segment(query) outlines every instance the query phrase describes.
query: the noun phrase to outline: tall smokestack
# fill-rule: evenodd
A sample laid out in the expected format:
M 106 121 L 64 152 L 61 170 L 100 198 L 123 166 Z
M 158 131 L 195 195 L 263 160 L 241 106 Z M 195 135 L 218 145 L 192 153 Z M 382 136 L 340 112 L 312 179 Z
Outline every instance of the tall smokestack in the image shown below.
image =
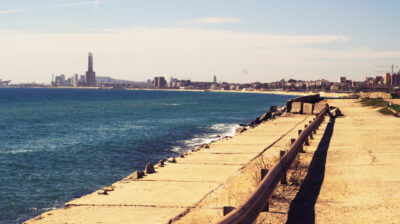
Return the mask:
M 93 54 L 91 53 L 89 53 L 88 64 L 88 71 L 92 72 L 93 70 Z

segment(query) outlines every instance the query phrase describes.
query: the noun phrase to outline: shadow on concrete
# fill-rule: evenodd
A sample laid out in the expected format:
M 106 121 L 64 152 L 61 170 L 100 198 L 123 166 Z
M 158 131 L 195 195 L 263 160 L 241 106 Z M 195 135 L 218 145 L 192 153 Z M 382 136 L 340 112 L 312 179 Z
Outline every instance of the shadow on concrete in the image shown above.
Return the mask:
M 317 199 L 320 192 L 321 186 L 323 182 L 325 173 L 325 167 L 328 149 L 330 144 L 335 122 L 335 118 L 331 118 L 327 126 L 323 136 L 313 157 L 309 167 L 308 172 L 296 196 L 292 202 L 291 202 L 288 215 L 287 224 L 302 223 L 312 224 L 315 223 L 315 204 Z

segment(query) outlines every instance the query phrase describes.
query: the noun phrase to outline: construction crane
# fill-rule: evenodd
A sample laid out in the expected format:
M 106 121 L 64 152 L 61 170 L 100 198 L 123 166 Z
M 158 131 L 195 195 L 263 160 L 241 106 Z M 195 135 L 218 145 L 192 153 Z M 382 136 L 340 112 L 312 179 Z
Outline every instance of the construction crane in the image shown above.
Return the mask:
M 399 67 L 392 64 L 393 65 L 389 66 L 381 65 L 376 67 L 387 68 L 391 68 L 391 72 L 392 70 L 391 74 L 395 73 L 394 72 L 394 68 L 398 68 Z

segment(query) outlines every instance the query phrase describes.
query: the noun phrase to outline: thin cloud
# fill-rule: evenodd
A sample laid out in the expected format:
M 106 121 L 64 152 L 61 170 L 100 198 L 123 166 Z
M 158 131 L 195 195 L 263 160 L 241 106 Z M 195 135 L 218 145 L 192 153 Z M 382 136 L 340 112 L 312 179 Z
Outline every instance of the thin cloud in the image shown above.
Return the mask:
M 0 15 L 5 14 L 15 13 L 24 11 L 24 9 L 9 9 L 7 10 L 0 10 Z
M 95 1 L 76 2 L 64 3 L 52 5 L 50 7 L 56 8 L 61 7 L 74 7 L 79 6 L 94 5 L 96 10 L 99 4 L 101 4 L 115 2 L 115 0 L 105 0 L 101 1 L 99 0 L 97 0 Z
M 202 80 L 205 74 L 218 73 L 220 78 L 234 82 L 242 82 L 252 80 L 270 80 L 277 76 L 294 73 L 304 79 L 310 78 L 313 73 L 317 78 L 320 73 L 333 77 L 344 72 L 354 72 L 361 77 L 372 69 L 362 64 L 377 60 L 391 61 L 400 59 L 400 51 L 377 51 L 365 48 L 355 49 L 341 49 L 333 50 L 321 48 L 325 44 L 333 43 L 338 44 L 350 41 L 349 37 L 341 35 L 294 35 L 236 31 L 223 31 L 195 28 L 171 27 L 131 27 L 133 28 L 58 33 L 27 32 L 0 30 L 0 48 L 4 54 L 0 54 L 0 61 L 4 62 L 2 66 L 2 73 L 9 75 L 3 79 L 11 79 L 17 82 L 26 80 L 28 72 L 37 81 L 46 82 L 52 78 L 48 74 L 55 73 L 73 74 L 85 71 L 85 63 L 86 51 L 93 49 L 97 58 L 96 69 L 100 74 L 118 74 L 121 78 L 128 79 L 145 80 L 153 75 L 162 74 L 173 74 L 179 76 L 183 74 L 188 74 L 195 79 Z M 26 59 L 23 68 L 16 70 L 18 59 L 21 55 L 25 55 Z M 249 72 L 244 78 L 243 68 L 247 68 Z M 49 66 L 36 66 L 44 64 Z
M 100 2 L 100 0 L 98 0 L 95 2 L 94 11 L 95 13 Z
M 240 23 L 242 20 L 240 18 L 230 17 L 203 17 L 205 18 L 200 18 L 188 20 L 186 20 L 175 23 L 175 25 L 198 25 L 215 24 L 219 24 L 236 23 Z

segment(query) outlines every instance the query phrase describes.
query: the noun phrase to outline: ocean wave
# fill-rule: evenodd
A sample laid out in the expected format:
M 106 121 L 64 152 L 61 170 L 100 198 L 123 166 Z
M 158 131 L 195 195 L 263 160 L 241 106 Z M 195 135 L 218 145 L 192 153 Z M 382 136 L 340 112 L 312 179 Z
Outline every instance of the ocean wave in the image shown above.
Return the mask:
M 174 152 L 178 153 L 194 149 L 204 144 L 208 144 L 212 142 L 216 141 L 228 136 L 232 136 L 234 135 L 237 128 L 240 127 L 238 124 L 215 124 L 209 127 L 210 130 L 211 131 L 203 134 L 197 134 L 192 137 L 193 138 L 177 141 L 178 145 L 172 147 L 171 151 Z
M 171 104 L 165 104 L 163 105 L 170 106 L 179 106 L 182 104 L 173 103 L 169 103 Z

